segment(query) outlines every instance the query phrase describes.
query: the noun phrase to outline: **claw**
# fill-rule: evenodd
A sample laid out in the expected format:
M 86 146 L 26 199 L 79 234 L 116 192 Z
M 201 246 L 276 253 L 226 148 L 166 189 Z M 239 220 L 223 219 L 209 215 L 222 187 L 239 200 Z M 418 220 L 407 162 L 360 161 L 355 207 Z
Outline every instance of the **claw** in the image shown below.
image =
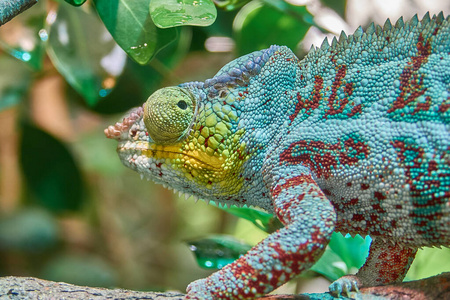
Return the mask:
M 329 287 L 330 294 L 334 297 L 339 298 L 342 296 L 346 297 L 351 298 L 351 293 L 354 292 L 359 293 L 359 288 L 360 284 L 359 280 L 356 276 L 352 275 L 348 275 L 350 276 L 345 276 L 340 278 L 331 284 Z

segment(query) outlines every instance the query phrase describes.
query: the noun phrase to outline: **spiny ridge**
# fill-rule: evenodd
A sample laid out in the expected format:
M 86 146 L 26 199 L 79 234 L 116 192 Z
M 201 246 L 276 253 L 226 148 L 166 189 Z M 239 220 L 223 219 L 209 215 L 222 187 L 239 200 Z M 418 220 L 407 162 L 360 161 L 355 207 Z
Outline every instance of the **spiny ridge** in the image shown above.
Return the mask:
M 337 50 L 338 48 L 349 47 L 353 44 L 363 40 L 369 41 L 374 38 L 382 36 L 388 36 L 392 38 L 411 28 L 439 25 L 445 21 L 450 22 L 450 15 L 446 19 L 441 11 L 437 16 L 435 14 L 431 19 L 428 11 L 420 21 L 416 13 L 413 17 L 405 23 L 402 16 L 396 22 L 394 26 L 388 18 L 382 27 L 373 23 L 368 26 L 366 30 L 363 30 L 361 26 L 357 28 L 353 34 L 347 36 L 343 30 L 341 33 L 338 40 L 333 39 L 331 46 L 330 46 L 326 37 L 319 48 L 312 46 L 308 55 L 308 56 L 315 55 L 323 55 L 324 52 Z

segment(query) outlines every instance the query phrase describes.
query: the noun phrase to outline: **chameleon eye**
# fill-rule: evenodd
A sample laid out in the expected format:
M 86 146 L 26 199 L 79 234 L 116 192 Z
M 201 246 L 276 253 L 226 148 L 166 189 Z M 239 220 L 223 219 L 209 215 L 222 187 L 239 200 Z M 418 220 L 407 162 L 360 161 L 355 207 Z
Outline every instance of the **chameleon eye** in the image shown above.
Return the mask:
M 193 119 L 196 102 L 194 97 L 188 90 L 178 87 L 167 87 L 157 91 L 150 96 L 144 105 L 144 122 L 148 133 L 155 143 L 162 144 L 173 144 L 183 139 L 188 132 Z
M 187 107 L 187 103 L 183 100 L 179 100 L 181 101 L 178 101 L 177 105 L 180 109 L 185 110 Z

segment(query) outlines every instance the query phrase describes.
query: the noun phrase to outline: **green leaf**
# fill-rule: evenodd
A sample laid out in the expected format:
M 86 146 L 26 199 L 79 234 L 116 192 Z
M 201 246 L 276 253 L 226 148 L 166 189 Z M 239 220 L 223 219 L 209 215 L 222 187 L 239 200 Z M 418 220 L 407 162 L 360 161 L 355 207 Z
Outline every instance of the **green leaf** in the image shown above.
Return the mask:
M 85 190 L 81 175 L 73 157 L 64 144 L 47 133 L 28 123 L 23 123 L 20 147 L 20 158 L 23 174 L 25 178 L 30 195 L 40 204 L 50 210 L 56 212 L 61 212 L 72 211 L 80 209 L 84 199 Z
M 44 42 L 47 40 L 47 32 L 44 28 L 45 20 L 47 15 L 46 6 L 44 1 L 40 1 L 31 9 L 29 9 L 19 15 L 9 22 L 7 26 L 0 27 L 0 47 L 6 52 L 18 59 L 30 65 L 35 70 L 41 70 L 43 59 L 45 52 Z
M 91 13 L 87 13 L 80 8 L 71 7 L 63 2 L 61 2 L 58 10 L 56 19 L 50 27 L 48 47 L 48 53 L 54 65 L 72 87 L 84 97 L 87 104 L 92 106 L 96 104 L 100 98 L 107 96 L 116 84 L 116 79 L 122 72 L 124 68 L 126 60 L 126 55 L 114 41 L 97 16 Z
M 312 270 L 325 276 L 332 281 L 336 280 L 342 276 L 349 274 L 354 274 L 365 262 L 371 242 L 371 239 L 368 235 L 365 239 L 358 235 L 353 238 L 349 235 L 344 236 L 340 233 L 334 232 L 326 250 L 322 256 L 311 269 Z
M 348 269 L 346 264 L 342 260 L 339 255 L 335 253 L 331 248 L 327 248 L 324 253 L 316 263 L 312 266 L 310 270 L 314 271 L 324 276 L 331 281 L 334 281 L 343 276 L 348 274 Z
M 359 269 L 364 263 L 368 254 L 369 248 L 372 240 L 369 235 L 364 238 L 359 235 L 357 235 L 353 238 L 348 234 L 344 236 L 340 233 L 334 232 L 332 238 L 330 241 L 329 246 L 334 252 L 340 256 L 347 266 L 349 270 L 353 268 Z
M 406 280 L 416 280 L 436 275 L 450 270 L 450 248 L 437 248 L 423 247 L 425 248 L 419 249 L 411 266 L 411 267 L 406 276 Z
M 253 223 L 257 227 L 262 230 L 266 232 L 271 233 L 278 229 L 283 227 L 282 223 L 273 215 L 262 211 L 250 208 L 244 207 L 240 207 L 232 206 L 229 208 L 219 205 L 218 207 L 223 210 L 236 216 L 247 220 Z
M 31 81 L 31 77 L 32 73 L 31 69 L 24 63 L 6 55 L 0 55 L 0 70 L 7 70 L 7 72 L 0 72 L 0 110 L 6 109 L 17 104 L 22 100 L 23 100 L 29 89 Z
M 263 2 L 254 1 L 244 6 L 237 15 L 233 26 L 238 54 L 241 55 L 249 53 L 253 51 L 268 48 L 271 44 L 285 45 L 292 49 L 295 49 L 313 23 L 313 17 L 307 10 L 305 6 L 295 6 L 282 1 L 275 1 L 270 5 L 263 5 Z
M 178 26 L 190 25 L 197 26 L 208 26 L 215 22 L 217 15 L 217 11 L 214 4 L 211 0 L 152 0 L 150 3 L 150 14 L 155 25 L 161 28 L 168 28 Z
M 74 6 L 80 6 L 86 2 L 86 0 L 64 0 L 68 3 Z
M 156 53 L 166 46 L 175 39 L 177 34 L 175 29 L 169 29 L 163 30 L 156 27 L 151 18 L 149 12 L 149 8 L 150 0 L 94 0 L 95 6 L 100 17 L 115 40 L 124 51 L 136 62 L 143 65 L 148 63 Z
M 203 239 L 193 240 L 185 242 L 189 245 L 191 251 L 195 254 L 199 266 L 206 269 L 219 269 L 228 264 L 234 261 L 251 249 L 251 246 L 240 241 L 230 236 L 224 235 L 214 235 Z
M 15 250 L 33 253 L 44 251 L 55 245 L 58 238 L 58 225 L 55 219 L 47 212 L 41 209 L 28 208 L 26 209 L 17 211 L 12 214 L 4 216 L 0 219 L 0 250 Z
M 243 6 L 252 0 L 214 0 L 214 2 L 216 5 L 218 7 L 224 10 L 229 11 L 237 9 Z
M 123 73 L 118 80 L 117 87 L 106 97 L 100 101 L 91 109 L 99 113 L 108 114 L 123 112 L 131 108 L 143 104 L 149 96 L 153 92 L 160 87 L 161 82 L 169 76 L 171 70 L 186 54 L 189 48 L 190 40 L 190 28 L 186 27 L 180 29 L 181 33 L 175 41 L 166 47 L 164 51 L 159 52 L 149 65 L 140 65 L 129 59 Z

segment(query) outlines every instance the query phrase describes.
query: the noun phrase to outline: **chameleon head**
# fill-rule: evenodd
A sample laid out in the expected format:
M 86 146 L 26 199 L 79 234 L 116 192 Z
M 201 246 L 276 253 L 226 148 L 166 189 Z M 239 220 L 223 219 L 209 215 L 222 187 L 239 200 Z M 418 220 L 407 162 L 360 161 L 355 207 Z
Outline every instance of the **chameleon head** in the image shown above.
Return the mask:
M 282 81 L 286 91 L 293 88 L 294 82 L 290 74 L 294 74 L 297 67 L 297 57 L 286 47 L 273 46 L 268 49 L 254 52 L 233 61 L 222 67 L 214 77 L 201 82 L 188 82 L 175 87 L 167 87 L 159 90 L 149 97 L 143 106 L 133 109 L 121 122 L 107 128 L 105 132 L 107 137 L 118 140 L 118 154 L 125 165 L 138 172 L 142 176 L 188 194 L 206 199 L 235 204 L 246 203 L 247 199 L 266 199 L 267 192 L 262 181 L 256 179 L 263 162 L 265 151 L 263 146 L 271 143 L 274 135 L 279 133 L 273 129 L 282 126 L 286 121 L 284 116 L 287 109 L 289 101 L 268 101 L 290 96 L 286 93 L 281 94 L 273 86 L 274 71 L 280 70 L 289 76 Z
M 143 106 L 133 109 L 122 121 L 105 129 L 105 135 L 109 138 L 115 139 L 119 142 L 117 151 L 123 164 L 139 173 L 144 177 L 179 191 L 199 197 L 203 197 L 220 201 L 223 197 L 238 194 L 242 184 L 242 178 L 236 176 L 247 158 L 245 151 L 245 145 L 240 138 L 244 131 L 233 128 L 237 126 L 237 117 L 228 105 L 215 105 L 201 90 L 194 87 L 167 87 L 157 91 L 149 97 Z

